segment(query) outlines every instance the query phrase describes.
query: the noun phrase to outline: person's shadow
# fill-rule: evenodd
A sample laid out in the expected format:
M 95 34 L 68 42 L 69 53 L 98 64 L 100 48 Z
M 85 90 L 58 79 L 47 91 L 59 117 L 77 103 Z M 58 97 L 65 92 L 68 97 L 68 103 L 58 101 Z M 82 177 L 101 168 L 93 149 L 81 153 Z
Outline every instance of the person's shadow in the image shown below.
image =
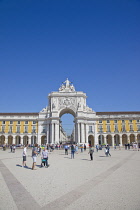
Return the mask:
M 33 169 L 31 167 L 25 166 L 24 167 L 26 169 Z M 18 164 L 16 164 L 16 166 L 21 167 L 23 167 L 22 165 Z

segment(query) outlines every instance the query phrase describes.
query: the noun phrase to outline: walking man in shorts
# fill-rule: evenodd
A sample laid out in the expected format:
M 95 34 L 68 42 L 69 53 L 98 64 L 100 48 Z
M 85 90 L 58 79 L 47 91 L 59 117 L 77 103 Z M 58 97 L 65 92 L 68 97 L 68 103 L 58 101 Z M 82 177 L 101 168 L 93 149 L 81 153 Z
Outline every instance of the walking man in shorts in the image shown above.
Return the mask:
M 23 150 L 23 156 L 22 154 L 23 158 L 23 167 L 26 167 L 26 162 L 27 150 L 27 146 L 26 144 Z
M 36 160 L 38 152 L 38 147 L 37 149 L 38 145 L 39 144 L 35 144 L 35 145 L 32 150 L 32 155 L 33 161 L 32 170 L 35 170 L 36 162 Z

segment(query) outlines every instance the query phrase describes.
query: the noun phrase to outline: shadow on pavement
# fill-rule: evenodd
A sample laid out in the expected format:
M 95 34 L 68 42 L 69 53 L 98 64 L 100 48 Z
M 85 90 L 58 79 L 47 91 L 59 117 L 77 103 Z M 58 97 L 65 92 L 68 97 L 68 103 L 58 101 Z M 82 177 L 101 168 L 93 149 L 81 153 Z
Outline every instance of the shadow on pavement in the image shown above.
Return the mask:
M 92 160 L 86 159 L 80 159 L 83 160 L 90 161 Z

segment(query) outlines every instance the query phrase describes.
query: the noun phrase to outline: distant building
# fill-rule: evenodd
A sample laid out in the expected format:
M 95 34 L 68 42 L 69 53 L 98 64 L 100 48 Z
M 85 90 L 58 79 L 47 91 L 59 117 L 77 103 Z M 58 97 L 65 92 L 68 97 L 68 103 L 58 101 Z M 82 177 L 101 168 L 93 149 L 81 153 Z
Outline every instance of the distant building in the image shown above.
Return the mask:
M 61 86 L 57 92 L 53 92 L 48 95 L 48 106 L 44 108 L 38 113 L 0 113 L 0 145 L 7 144 L 32 144 L 36 143 L 40 144 L 54 144 L 62 142 L 68 141 L 68 137 L 62 127 L 60 119 L 63 114 L 68 113 L 73 115 L 75 124 L 73 132 L 71 136 L 73 142 L 80 144 L 89 144 L 94 146 L 96 144 L 108 144 L 112 146 L 117 145 L 123 145 L 134 142 L 140 142 L 140 111 L 136 112 L 96 112 L 94 111 L 86 105 L 86 94 L 81 91 L 76 91 L 72 83 L 67 79 Z

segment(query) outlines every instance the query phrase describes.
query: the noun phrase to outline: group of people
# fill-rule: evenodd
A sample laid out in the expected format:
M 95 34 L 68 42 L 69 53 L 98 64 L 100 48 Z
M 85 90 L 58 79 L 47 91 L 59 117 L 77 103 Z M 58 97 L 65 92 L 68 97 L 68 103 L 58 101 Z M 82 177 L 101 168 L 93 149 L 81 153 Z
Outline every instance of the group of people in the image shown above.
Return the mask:
M 43 167 L 43 166 L 48 168 L 49 167 L 48 160 L 48 151 L 46 147 L 44 147 L 44 148 L 41 153 L 41 147 L 37 145 L 39 144 L 35 144 L 32 150 L 32 160 L 33 158 L 32 170 L 36 170 L 36 166 L 37 156 L 40 155 L 41 155 L 41 167 Z M 23 167 L 27 167 L 26 164 L 27 153 L 27 149 L 28 145 L 24 145 L 26 146 L 24 147 L 22 157 L 23 155 Z
M 47 147 L 44 147 L 41 152 L 41 147 L 37 145 L 36 143 L 32 149 L 32 160 L 33 158 L 32 170 L 36 170 L 36 168 L 37 156 L 40 155 L 41 157 L 41 167 L 47 167 L 47 168 L 49 167 L 48 160 L 48 152 Z M 73 144 L 69 146 L 66 144 L 64 148 L 65 150 L 65 155 L 68 155 L 68 151 L 70 147 L 71 153 L 71 159 L 75 159 L 74 158 L 75 153 L 78 153 L 78 145 L 75 145 Z M 22 157 L 23 155 L 23 167 L 27 167 L 26 163 L 27 153 L 27 149 L 28 145 L 25 145 L 24 147 Z M 91 162 L 93 160 L 93 156 L 94 150 L 92 146 L 90 146 L 89 149 L 90 158 Z M 106 156 L 111 156 L 110 152 L 110 148 L 108 144 L 107 146 L 106 144 L 105 151 Z M 96 151 L 98 151 L 98 147 L 96 147 Z M 86 147 L 84 147 L 84 150 L 86 150 Z M 82 150 L 81 151 L 82 153 Z

